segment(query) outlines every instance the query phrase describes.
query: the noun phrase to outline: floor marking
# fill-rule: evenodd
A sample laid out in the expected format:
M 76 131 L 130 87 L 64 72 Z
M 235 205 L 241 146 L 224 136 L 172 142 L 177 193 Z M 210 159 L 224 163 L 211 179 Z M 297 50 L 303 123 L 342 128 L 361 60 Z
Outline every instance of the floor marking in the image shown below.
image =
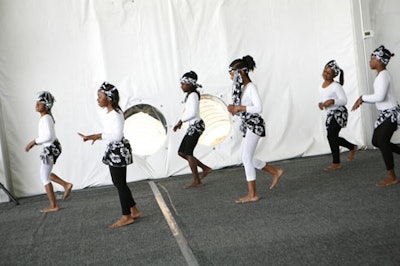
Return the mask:
M 195 266 L 199 265 L 190 247 L 189 246 L 187 241 L 183 235 L 176 222 L 168 207 L 165 202 L 157 186 L 153 181 L 148 181 L 157 202 L 169 226 L 171 231 L 174 236 L 183 255 L 189 265 Z

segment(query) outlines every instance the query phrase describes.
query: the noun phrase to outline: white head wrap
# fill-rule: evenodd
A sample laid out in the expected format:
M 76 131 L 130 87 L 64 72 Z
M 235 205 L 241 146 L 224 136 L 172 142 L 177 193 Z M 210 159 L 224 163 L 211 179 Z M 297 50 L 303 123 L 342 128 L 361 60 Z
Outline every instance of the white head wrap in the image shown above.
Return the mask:
M 49 111 L 50 111 L 53 106 L 54 102 L 55 102 L 55 98 L 54 97 L 50 92 L 46 91 L 43 91 L 38 93 L 37 102 L 40 102 L 44 104 L 46 109 Z

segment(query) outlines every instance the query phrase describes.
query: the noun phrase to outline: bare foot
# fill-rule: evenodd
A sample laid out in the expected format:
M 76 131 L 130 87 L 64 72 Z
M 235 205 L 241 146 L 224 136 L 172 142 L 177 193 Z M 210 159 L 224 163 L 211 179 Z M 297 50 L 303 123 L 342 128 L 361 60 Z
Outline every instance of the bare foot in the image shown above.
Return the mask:
M 349 153 L 347 157 L 348 162 L 349 161 L 353 160 L 356 152 L 358 148 L 358 146 L 356 145 L 354 145 L 353 149 L 349 151 Z
M 328 171 L 333 171 L 339 169 L 343 168 L 342 167 L 340 163 L 334 163 L 330 165 L 323 170 Z
M 129 215 L 124 215 L 122 218 L 113 224 L 108 227 L 112 228 L 116 228 L 128 225 L 133 223 L 134 222 L 133 218 Z
M 60 209 L 59 206 L 54 206 L 56 207 L 48 207 L 44 209 L 40 210 L 40 212 L 44 213 L 51 212 L 55 212 L 59 210 Z
M 201 183 L 197 183 L 195 182 L 189 185 L 187 185 L 183 188 L 187 189 L 196 188 L 202 187 L 204 185 Z
M 269 188 L 269 189 L 273 189 L 276 185 L 279 179 L 282 175 L 284 173 L 283 169 L 281 169 L 277 168 L 276 172 L 273 176 L 273 179 L 271 184 Z
M 205 178 L 212 170 L 211 168 L 208 168 L 204 170 L 203 171 L 200 178 L 201 180 Z
M 397 179 L 385 179 L 387 180 L 383 180 L 377 183 L 376 186 L 379 187 L 383 187 L 393 185 L 398 183 L 400 181 Z
M 141 217 L 141 213 L 140 212 L 136 207 L 137 206 L 132 206 L 130 210 L 131 210 L 131 217 L 134 219 L 140 218 Z
M 234 201 L 236 202 L 234 203 L 241 204 L 253 202 L 255 202 L 259 200 L 259 199 L 258 195 L 257 195 L 253 197 L 252 197 L 248 195 L 244 197 Z
M 68 183 L 69 184 L 65 187 L 67 188 L 64 188 L 63 200 L 66 200 L 69 196 L 71 192 L 73 185 L 74 184 Z

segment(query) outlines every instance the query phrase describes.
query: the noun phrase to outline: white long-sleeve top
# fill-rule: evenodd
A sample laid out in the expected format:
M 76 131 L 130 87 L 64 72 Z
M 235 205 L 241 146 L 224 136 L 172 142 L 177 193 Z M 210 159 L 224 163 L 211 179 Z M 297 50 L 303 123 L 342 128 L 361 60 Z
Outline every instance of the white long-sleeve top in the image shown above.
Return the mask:
M 239 105 L 246 106 L 246 112 L 249 113 L 261 113 L 262 111 L 262 102 L 258 92 L 257 87 L 251 82 L 244 86 L 243 91 L 241 97 L 241 104 Z
M 187 122 L 191 125 L 196 121 L 200 120 L 199 101 L 200 100 L 198 94 L 194 92 L 193 92 L 189 94 L 187 99 L 186 100 L 183 113 L 181 119 L 182 122 Z
M 336 82 L 332 82 L 328 87 L 324 88 L 321 85 L 319 88 L 320 98 L 320 102 L 323 103 L 328 100 L 332 99 L 334 100 L 334 104 L 329 106 L 324 109 L 327 111 L 336 110 L 337 108 L 341 106 L 345 106 L 347 103 L 347 97 L 344 91 L 342 86 L 338 83 Z
M 121 141 L 123 137 L 124 123 L 124 116 L 122 112 L 117 112 L 113 110 L 105 114 L 105 116 L 103 122 L 103 131 L 101 134 L 101 138 L 106 141 L 109 142 L 117 141 Z
M 53 118 L 48 114 L 46 114 L 40 118 L 38 125 L 38 136 L 35 140 L 36 144 L 45 146 L 49 146 L 53 143 L 56 138 L 56 136 Z
M 397 102 L 395 94 L 394 87 L 391 76 L 389 71 L 385 69 L 380 72 L 376 77 L 373 84 L 374 90 L 374 94 L 366 95 L 362 95 L 362 101 L 370 103 L 375 103 L 377 110 L 384 110 L 392 108 L 396 106 Z

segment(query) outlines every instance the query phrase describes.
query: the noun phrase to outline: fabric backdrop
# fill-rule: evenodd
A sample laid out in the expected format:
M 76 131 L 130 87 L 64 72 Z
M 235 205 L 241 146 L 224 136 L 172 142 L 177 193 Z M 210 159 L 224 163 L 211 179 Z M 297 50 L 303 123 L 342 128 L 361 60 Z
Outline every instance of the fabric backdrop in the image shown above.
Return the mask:
M 257 86 L 263 102 L 263 115 L 267 125 L 267 136 L 260 141 L 256 154 L 262 160 L 271 161 L 330 153 L 324 125 L 325 114 L 318 109 L 318 87 L 322 81 L 321 73 L 326 62 L 334 58 L 344 70 L 345 76 L 344 88 L 348 98 L 348 110 L 360 94 L 371 91 L 371 81 L 368 77 L 374 74 L 365 67 L 372 48 L 381 43 L 399 55 L 392 60 L 389 69 L 399 72 L 400 40 L 398 31 L 392 32 L 399 24 L 400 3 L 395 0 L 376 1 L 318 0 L 115 0 L 90 1 L 77 0 L 0 0 L 0 59 L 1 147 L 0 182 L 6 183 L 17 196 L 29 196 L 45 192 L 39 178 L 39 155 L 41 148 L 37 146 L 28 153 L 23 150 L 29 141 L 36 137 L 39 115 L 34 109 L 36 92 L 49 89 L 57 99 L 53 111 L 56 122 L 56 132 L 63 146 L 63 152 L 54 169 L 56 173 L 74 184 L 74 189 L 111 184 L 108 168 L 100 162 L 106 145 L 99 141 L 92 145 L 82 142 L 76 132 L 87 134 L 100 132 L 102 112 L 96 101 L 98 87 L 104 80 L 118 86 L 121 96 L 120 106 L 125 110 L 137 104 L 146 104 L 157 108 L 165 118 L 167 125 L 166 141 L 154 155 L 136 156 L 134 164 L 128 167 L 128 181 L 166 177 L 190 172 L 186 161 L 177 156 L 177 150 L 185 131 L 171 132 L 180 115 L 183 96 L 178 79 L 184 73 L 192 69 L 198 73 L 203 92 L 228 102 L 231 83 L 227 70 L 231 60 L 250 54 L 258 65 L 250 77 Z M 216 146 L 199 145 L 195 152 L 196 156 L 214 169 L 239 164 L 241 134 L 236 130 L 240 120 L 233 118 L 233 126 L 227 138 Z M 365 111 L 374 106 L 350 113 L 348 127 L 342 130 L 341 135 L 360 146 L 369 145 L 370 125 L 375 118 Z M 363 33 L 367 24 L 375 33 L 371 38 L 364 38 Z M 399 76 L 394 75 L 397 89 L 400 83 Z M 1 200 L 8 200 L 0 191 Z

